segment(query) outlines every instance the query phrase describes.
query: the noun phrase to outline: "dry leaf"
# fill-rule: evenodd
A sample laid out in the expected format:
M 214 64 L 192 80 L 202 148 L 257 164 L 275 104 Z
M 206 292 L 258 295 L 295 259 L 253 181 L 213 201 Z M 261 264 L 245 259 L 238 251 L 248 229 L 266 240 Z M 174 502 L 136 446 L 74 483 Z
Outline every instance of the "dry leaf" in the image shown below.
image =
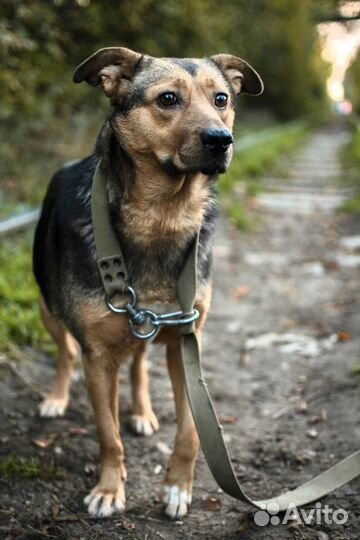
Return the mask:
M 240 356 L 240 361 L 243 366 L 245 366 L 249 365 L 251 361 L 251 357 L 249 353 L 247 352 L 242 352 Z
M 203 501 L 202 505 L 204 509 L 212 511 L 217 511 L 221 510 L 222 504 L 220 499 L 214 497 L 210 497 Z
M 302 401 L 297 405 L 296 410 L 296 411 L 302 414 L 306 414 L 308 411 L 308 405 L 306 401 Z
M 32 442 L 35 445 L 40 448 L 48 448 L 54 445 L 55 441 L 58 439 L 59 435 L 57 432 L 56 434 L 52 434 L 45 438 L 41 439 L 33 439 Z
M 122 529 L 127 530 L 133 530 L 136 528 L 135 523 L 132 522 L 128 519 L 123 517 L 121 521 L 122 522 L 118 524 Z
M 309 418 L 308 422 L 309 424 L 313 424 L 321 422 L 325 422 L 327 419 L 327 413 L 325 409 L 322 409 L 320 413 L 321 414 L 313 415 L 313 416 Z
M 338 341 L 343 342 L 348 341 L 352 339 L 352 334 L 348 332 L 342 331 L 341 331 L 337 333 L 337 335 Z
M 238 421 L 238 417 L 236 416 L 229 415 L 219 416 L 220 423 L 225 424 L 234 424 Z
M 85 428 L 79 427 L 74 427 L 69 430 L 69 435 L 71 436 L 86 435 L 90 432 Z
M 233 297 L 236 299 L 239 299 L 248 295 L 249 291 L 249 287 L 247 286 L 240 286 L 236 288 L 233 293 Z

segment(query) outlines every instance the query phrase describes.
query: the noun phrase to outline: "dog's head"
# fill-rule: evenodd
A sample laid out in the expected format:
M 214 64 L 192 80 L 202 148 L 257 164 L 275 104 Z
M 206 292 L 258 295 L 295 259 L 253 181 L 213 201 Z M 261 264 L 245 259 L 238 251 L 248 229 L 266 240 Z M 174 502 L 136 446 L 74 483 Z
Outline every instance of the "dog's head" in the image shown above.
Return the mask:
M 115 111 L 112 120 L 112 125 L 124 149 L 136 160 L 154 158 L 160 166 L 172 176 L 201 172 L 209 176 L 225 172 L 231 159 L 233 138 L 234 102 L 236 95 L 242 92 L 254 95 L 260 94 L 263 89 L 262 81 L 254 69 L 242 59 L 228 54 L 219 54 L 206 59 L 153 58 L 122 47 L 103 48 L 83 62 L 75 71 L 74 82 L 85 81 L 94 86 L 101 84 L 104 92 L 111 100 Z

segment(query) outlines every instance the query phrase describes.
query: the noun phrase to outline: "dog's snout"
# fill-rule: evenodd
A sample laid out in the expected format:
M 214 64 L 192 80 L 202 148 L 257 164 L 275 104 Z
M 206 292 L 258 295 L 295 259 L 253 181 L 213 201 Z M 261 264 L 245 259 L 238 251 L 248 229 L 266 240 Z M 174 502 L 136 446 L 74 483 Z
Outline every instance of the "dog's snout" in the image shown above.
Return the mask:
M 200 137 L 202 142 L 205 147 L 216 152 L 225 152 L 228 148 L 233 142 L 233 136 L 229 131 L 225 129 L 213 128 L 208 128 L 210 129 L 205 129 L 201 132 Z

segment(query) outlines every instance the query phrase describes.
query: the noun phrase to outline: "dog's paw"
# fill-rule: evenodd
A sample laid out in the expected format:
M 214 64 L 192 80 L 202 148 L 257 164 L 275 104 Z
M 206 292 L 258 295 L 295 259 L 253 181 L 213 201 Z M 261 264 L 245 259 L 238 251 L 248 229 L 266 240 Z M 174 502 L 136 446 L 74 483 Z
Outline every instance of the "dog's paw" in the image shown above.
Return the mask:
M 133 414 L 130 418 L 130 422 L 129 422 L 131 430 L 138 435 L 146 436 L 150 436 L 159 429 L 159 424 L 155 414 L 151 411 L 150 413 L 142 415 Z
M 102 518 L 108 517 L 115 513 L 122 513 L 125 509 L 125 492 L 123 483 L 121 483 L 117 489 L 111 492 L 97 485 L 84 500 L 85 505 L 88 507 L 88 511 L 91 516 Z
M 192 499 L 191 489 L 181 489 L 177 484 L 171 485 L 166 485 L 166 483 L 163 487 L 163 493 L 162 500 L 165 505 L 164 511 L 166 515 L 172 519 L 179 519 L 186 515 L 190 506 Z
M 64 416 L 68 403 L 68 399 L 58 399 L 50 397 L 46 397 L 39 405 L 38 410 L 40 416 L 43 417 L 51 418 Z

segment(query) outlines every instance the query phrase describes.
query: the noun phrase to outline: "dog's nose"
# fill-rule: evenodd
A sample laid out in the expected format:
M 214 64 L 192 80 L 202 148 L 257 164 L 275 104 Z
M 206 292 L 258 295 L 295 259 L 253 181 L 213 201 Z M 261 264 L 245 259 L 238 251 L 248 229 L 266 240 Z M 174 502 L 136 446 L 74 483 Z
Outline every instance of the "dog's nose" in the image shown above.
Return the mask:
M 210 129 L 205 129 L 201 132 L 200 137 L 202 142 L 205 147 L 215 152 L 221 153 L 225 152 L 228 148 L 233 142 L 233 136 L 229 131 L 225 129 L 213 128 L 208 128 Z

